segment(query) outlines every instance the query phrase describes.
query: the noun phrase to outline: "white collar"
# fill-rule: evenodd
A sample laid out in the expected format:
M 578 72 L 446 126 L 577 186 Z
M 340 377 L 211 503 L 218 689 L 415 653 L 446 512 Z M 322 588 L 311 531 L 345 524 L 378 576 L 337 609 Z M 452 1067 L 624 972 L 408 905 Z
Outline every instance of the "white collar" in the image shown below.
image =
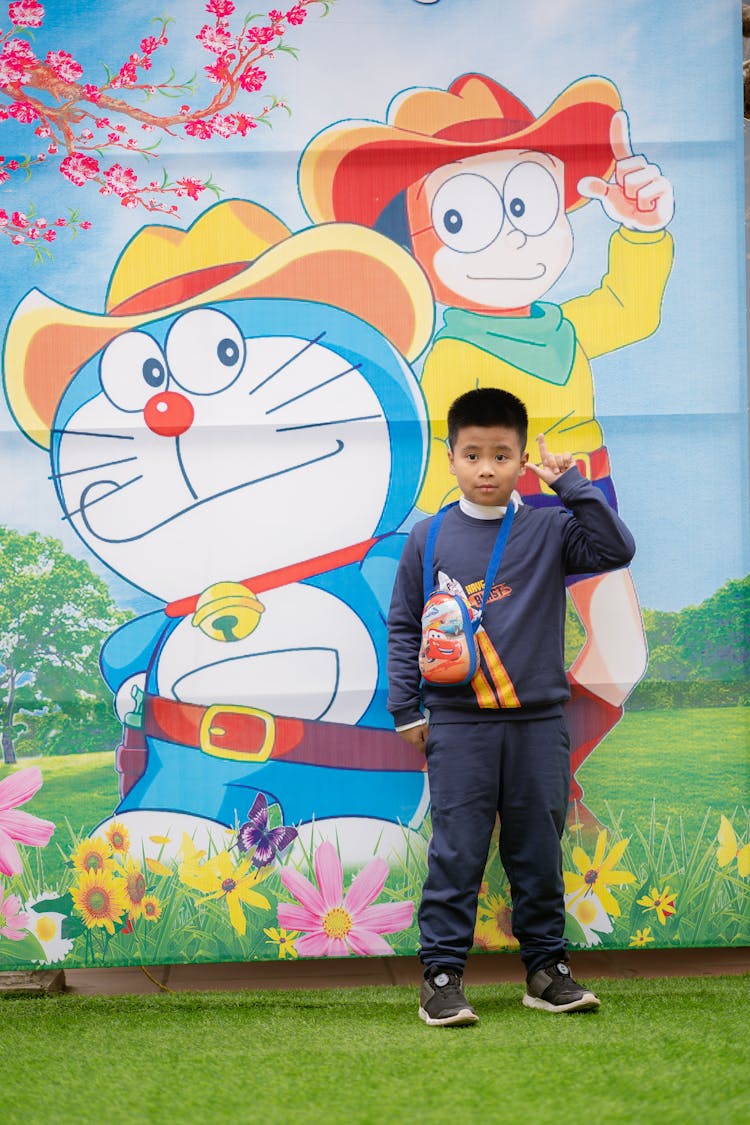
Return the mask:
M 465 514 L 473 518 L 485 520 L 500 519 L 505 515 L 507 509 L 506 506 L 493 506 L 479 505 L 472 502 L 462 495 L 459 501 L 460 510 Z M 516 511 L 523 502 L 519 493 L 515 489 L 511 495 L 511 502 Z

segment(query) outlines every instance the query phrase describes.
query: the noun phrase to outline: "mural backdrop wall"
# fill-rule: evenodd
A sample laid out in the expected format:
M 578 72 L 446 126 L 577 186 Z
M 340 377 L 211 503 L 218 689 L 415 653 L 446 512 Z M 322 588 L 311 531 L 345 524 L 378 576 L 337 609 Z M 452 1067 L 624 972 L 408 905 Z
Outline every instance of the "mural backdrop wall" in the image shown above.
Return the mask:
M 510 6 L 493 0 L 306 0 L 256 16 L 230 0 L 180 3 L 162 19 L 149 3 L 15 1 L 0 33 L 0 235 L 4 397 L 0 410 L 0 679 L 3 763 L 0 767 L 0 968 L 411 953 L 431 819 L 422 756 L 395 736 L 386 707 L 384 612 L 406 530 L 453 496 L 444 447 L 447 404 L 469 385 L 502 385 L 521 395 L 553 450 L 567 450 L 633 528 L 639 548 L 631 569 L 572 583 L 566 631 L 574 769 L 564 849 L 568 936 L 572 946 L 638 947 L 750 943 L 748 535 L 739 12 L 729 0 L 617 5 L 545 0 Z M 493 847 L 477 907 L 476 948 L 514 948 L 507 881 Z M 477 687 L 495 707 L 513 706 L 513 688 L 487 652 Z M 555 497 L 526 473 L 523 502 L 549 505 Z

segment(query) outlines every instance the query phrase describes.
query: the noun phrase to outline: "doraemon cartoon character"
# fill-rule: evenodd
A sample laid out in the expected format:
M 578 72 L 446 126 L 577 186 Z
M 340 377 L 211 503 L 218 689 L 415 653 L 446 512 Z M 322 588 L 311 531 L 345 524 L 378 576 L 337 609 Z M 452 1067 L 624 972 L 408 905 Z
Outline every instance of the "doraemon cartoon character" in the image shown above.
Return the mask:
M 136 842 L 156 833 L 179 844 L 184 831 L 200 846 L 224 841 L 260 794 L 299 830 L 301 843 L 335 838 L 347 862 L 398 846 L 428 808 L 422 757 L 397 739 L 385 707 L 385 612 L 401 538 L 394 534 L 413 506 L 424 476 L 428 427 L 422 394 L 408 363 L 424 348 L 432 332 L 433 302 L 424 274 L 411 257 L 379 233 L 346 224 L 328 224 L 294 233 L 258 204 L 231 199 L 204 212 L 188 231 L 156 225 L 143 228 L 123 250 L 109 284 L 104 314 L 81 312 L 32 290 L 14 311 L 5 339 L 4 372 L 7 401 L 22 432 L 50 452 L 52 475 L 64 518 L 107 568 L 161 601 L 164 607 L 131 620 L 106 640 L 101 667 L 128 733 L 120 750 L 122 800 L 115 813 Z
M 477 385 L 500 386 L 517 394 L 528 406 L 532 436 L 543 431 L 550 449 L 574 452 L 580 470 L 616 504 L 609 457 L 595 412 L 591 360 L 649 336 L 658 328 L 664 291 L 672 264 L 673 246 L 667 227 L 674 213 L 673 189 L 658 167 L 631 149 L 628 120 L 615 85 L 605 77 L 588 76 L 571 83 L 537 118 L 515 94 L 485 75 L 469 73 L 456 78 L 447 89 L 412 88 L 394 96 L 384 121 L 340 121 L 314 137 L 300 159 L 300 194 L 311 220 L 359 222 L 387 234 L 414 253 L 429 277 L 436 301 L 445 307 L 443 321 L 424 364 L 422 380 L 431 428 L 431 456 L 418 507 L 430 513 L 457 496 L 445 453 L 448 407 L 455 397 Z M 647 655 L 639 605 L 629 570 L 574 580 L 569 592 L 585 629 L 586 642 L 568 672 L 572 697 L 565 711 L 571 735 L 574 817 L 591 820 L 574 772 L 622 715 L 623 702 L 645 671 Z M 608 268 L 595 290 L 559 305 L 542 299 L 565 272 L 574 250 L 573 232 L 568 215 L 595 198 L 616 226 L 610 237 Z M 518 484 L 525 503 L 541 506 L 559 503 L 551 491 L 528 472 Z

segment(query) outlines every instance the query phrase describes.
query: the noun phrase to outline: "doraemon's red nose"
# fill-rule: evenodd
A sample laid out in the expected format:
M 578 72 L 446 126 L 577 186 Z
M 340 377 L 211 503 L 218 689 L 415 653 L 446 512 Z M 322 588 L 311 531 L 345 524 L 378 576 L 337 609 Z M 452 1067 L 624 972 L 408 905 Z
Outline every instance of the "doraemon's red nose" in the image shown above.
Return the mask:
M 178 437 L 188 430 L 194 420 L 194 408 L 188 399 L 180 393 L 171 391 L 166 391 L 153 396 L 146 404 L 144 410 L 144 419 L 148 427 L 159 436 L 172 437 Z

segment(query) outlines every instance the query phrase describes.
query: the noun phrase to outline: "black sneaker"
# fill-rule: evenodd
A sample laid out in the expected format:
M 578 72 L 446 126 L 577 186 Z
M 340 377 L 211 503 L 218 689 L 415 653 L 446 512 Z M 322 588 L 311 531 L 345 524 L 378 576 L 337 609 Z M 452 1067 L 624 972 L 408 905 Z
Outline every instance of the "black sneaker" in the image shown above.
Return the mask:
M 455 968 L 442 968 L 437 966 L 431 968 L 421 986 L 419 1016 L 429 1026 L 452 1026 L 472 1024 L 478 1022 L 478 1016 L 466 999 L 462 991 L 463 977 Z
M 600 1001 L 594 993 L 577 983 L 572 977 L 569 965 L 565 960 L 551 961 L 527 979 L 527 986 L 523 1001 L 525 1006 L 551 1012 L 565 1012 L 599 1008 Z

